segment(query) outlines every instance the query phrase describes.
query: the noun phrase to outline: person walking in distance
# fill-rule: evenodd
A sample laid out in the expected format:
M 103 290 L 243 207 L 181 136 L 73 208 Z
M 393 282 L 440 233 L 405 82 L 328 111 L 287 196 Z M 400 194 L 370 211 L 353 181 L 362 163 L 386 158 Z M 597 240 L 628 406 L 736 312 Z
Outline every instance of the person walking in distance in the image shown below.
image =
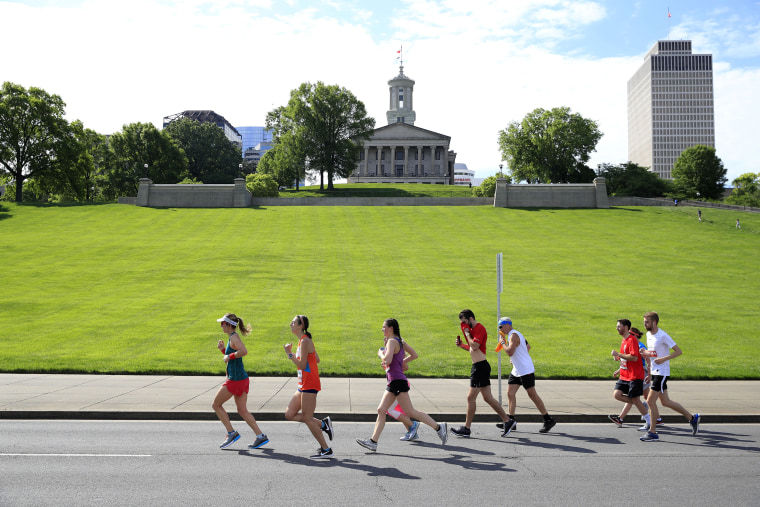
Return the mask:
M 611 354 L 614 359 L 620 362 L 620 366 L 613 375 L 620 377 L 615 386 L 613 395 L 615 399 L 626 404 L 627 409 L 629 404 L 635 405 L 649 425 L 649 415 L 647 409 L 641 400 L 644 389 L 644 383 L 647 373 L 643 366 L 638 339 L 641 335 L 635 333 L 631 328 L 631 322 L 627 319 L 618 319 L 616 328 L 622 340 L 619 352 L 613 349 Z M 626 412 L 620 416 L 613 415 L 607 417 L 621 428 Z
M 334 457 L 333 450 L 328 446 L 322 432 L 326 433 L 332 442 L 333 436 L 333 425 L 329 416 L 321 420 L 317 419 L 313 416 L 316 408 L 317 395 L 321 389 L 321 385 L 318 367 L 319 357 L 316 352 L 311 333 L 308 331 L 309 321 L 305 315 L 296 315 L 290 323 L 291 331 L 299 340 L 296 352 L 292 353 L 292 342 L 283 346 L 289 360 L 296 365 L 298 376 L 298 389 L 291 399 L 285 413 L 286 419 L 306 424 L 312 434 L 320 446 L 315 455 L 309 456 L 313 459 L 330 459 Z
M 476 410 L 476 404 L 478 395 L 482 396 L 483 400 L 497 413 L 505 424 L 509 419 L 505 411 L 496 398 L 492 395 L 490 379 L 491 367 L 486 358 L 486 350 L 487 332 L 485 327 L 475 319 L 474 313 L 468 309 L 464 309 L 459 313 L 460 325 L 466 341 L 457 336 L 456 345 L 470 353 L 472 363 L 470 379 L 470 386 L 467 396 L 467 407 L 465 425 L 458 428 L 452 428 L 451 432 L 460 437 L 470 437 L 472 424 Z
M 659 410 L 657 403 L 661 401 L 662 405 L 680 413 L 689 420 L 692 430 L 692 434 L 696 435 L 699 431 L 700 417 L 699 413 L 692 414 L 681 405 L 669 397 L 667 382 L 670 375 L 670 360 L 682 355 L 682 351 L 669 335 L 659 327 L 659 315 L 655 312 L 649 312 L 644 315 L 644 324 L 647 331 L 647 351 L 641 352 L 651 359 L 652 377 L 652 383 L 647 401 L 649 406 L 650 420 L 655 422 L 659 417 Z M 656 424 L 650 424 L 650 430 L 639 440 L 646 441 L 658 441 L 659 437 L 656 432 Z
M 529 397 L 543 417 L 543 425 L 539 432 L 546 433 L 556 425 L 556 421 L 550 416 L 535 388 L 535 368 L 531 357 L 529 353 L 530 347 L 523 335 L 512 327 L 512 320 L 506 317 L 499 320 L 499 328 L 505 335 L 502 345 L 509 356 L 513 367 L 508 380 L 508 388 L 507 395 L 508 399 L 509 421 L 504 424 L 504 431 L 501 436 L 507 436 L 516 426 L 515 414 L 516 408 L 516 394 L 520 386 L 525 389 Z
M 227 379 L 219 389 L 213 401 L 212 406 L 217 416 L 227 430 L 227 437 L 219 448 L 226 449 L 240 438 L 240 434 L 233 428 L 229 416 L 223 407 L 225 402 L 234 397 L 237 411 L 254 432 L 256 436 L 255 442 L 248 447 L 252 449 L 260 448 L 269 442 L 268 438 L 260 429 L 254 417 L 247 409 L 247 398 L 249 390 L 249 378 L 243 364 L 243 358 L 248 352 L 236 330 L 239 329 L 241 334 L 247 336 L 251 330 L 250 325 L 246 326 L 241 318 L 231 313 L 227 313 L 216 321 L 221 323 L 222 331 L 228 335 L 228 341 L 226 347 L 222 340 L 218 340 L 217 347 L 223 354 L 223 360 L 226 364 Z
M 403 364 L 417 358 L 417 354 L 400 336 L 400 327 L 396 319 L 391 318 L 384 321 L 382 329 L 385 339 L 385 346 L 382 352 L 382 365 L 386 371 L 387 386 L 377 410 L 378 415 L 372 436 L 367 439 L 356 439 L 357 443 L 368 450 L 376 451 L 378 442 L 386 421 L 386 412 L 397 400 L 405 415 L 418 420 L 434 429 L 445 446 L 447 439 L 447 424 L 443 422 L 439 424 L 429 415 L 414 408 L 409 397 L 409 382 L 403 372 Z

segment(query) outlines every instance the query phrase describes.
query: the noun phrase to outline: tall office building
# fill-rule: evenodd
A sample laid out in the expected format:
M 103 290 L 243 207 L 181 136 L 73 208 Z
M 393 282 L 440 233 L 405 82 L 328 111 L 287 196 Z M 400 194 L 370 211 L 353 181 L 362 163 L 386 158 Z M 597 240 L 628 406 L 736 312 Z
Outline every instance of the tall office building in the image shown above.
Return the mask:
M 670 179 L 674 163 L 684 150 L 695 145 L 715 146 L 712 54 L 692 55 L 692 42 L 688 40 L 663 40 L 657 42 L 645 57 L 645 62 L 627 83 L 628 108 L 628 156 L 629 160 L 654 172 L 662 178 Z

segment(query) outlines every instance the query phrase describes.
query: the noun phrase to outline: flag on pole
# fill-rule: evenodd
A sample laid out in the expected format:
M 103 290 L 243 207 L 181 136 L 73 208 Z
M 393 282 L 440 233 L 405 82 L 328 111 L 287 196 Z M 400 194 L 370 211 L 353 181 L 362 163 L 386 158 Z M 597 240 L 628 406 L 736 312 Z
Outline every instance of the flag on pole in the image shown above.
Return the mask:
M 401 49 L 397 51 L 397 53 L 399 56 L 395 59 L 399 60 L 401 58 L 402 54 L 403 45 L 402 47 L 401 45 Z
M 671 14 L 668 6 L 668 18 L 671 18 Z

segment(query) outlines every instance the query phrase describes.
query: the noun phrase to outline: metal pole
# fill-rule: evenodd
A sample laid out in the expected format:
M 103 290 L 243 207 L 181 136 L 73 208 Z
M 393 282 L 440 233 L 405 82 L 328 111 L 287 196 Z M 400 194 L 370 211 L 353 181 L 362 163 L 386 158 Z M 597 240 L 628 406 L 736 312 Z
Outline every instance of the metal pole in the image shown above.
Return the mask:
M 500 318 L 500 297 L 502 290 L 503 283 L 502 282 L 502 252 L 497 255 L 497 324 Z M 500 349 L 498 353 L 498 400 L 500 405 L 502 405 L 502 353 Z M 498 325 L 497 327 L 497 340 L 498 338 Z

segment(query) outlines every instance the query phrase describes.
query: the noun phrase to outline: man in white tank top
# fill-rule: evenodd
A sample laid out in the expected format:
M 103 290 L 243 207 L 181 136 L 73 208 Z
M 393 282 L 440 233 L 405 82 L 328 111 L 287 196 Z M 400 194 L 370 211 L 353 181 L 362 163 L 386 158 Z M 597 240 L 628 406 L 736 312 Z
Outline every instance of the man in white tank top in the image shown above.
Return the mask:
M 498 323 L 500 332 L 504 334 L 505 338 L 500 338 L 504 343 L 505 351 L 510 357 L 510 362 L 514 365 L 508 380 L 508 413 L 510 420 L 505 424 L 503 436 L 507 436 L 511 430 L 516 427 L 516 421 L 514 417 L 516 406 L 516 394 L 520 386 L 524 387 L 528 395 L 544 418 L 543 426 L 538 432 L 547 433 L 552 427 L 556 425 L 556 421 L 549 415 L 542 400 L 535 389 L 535 368 L 531 357 L 529 353 L 530 347 L 521 333 L 513 328 L 511 318 L 500 318 Z

